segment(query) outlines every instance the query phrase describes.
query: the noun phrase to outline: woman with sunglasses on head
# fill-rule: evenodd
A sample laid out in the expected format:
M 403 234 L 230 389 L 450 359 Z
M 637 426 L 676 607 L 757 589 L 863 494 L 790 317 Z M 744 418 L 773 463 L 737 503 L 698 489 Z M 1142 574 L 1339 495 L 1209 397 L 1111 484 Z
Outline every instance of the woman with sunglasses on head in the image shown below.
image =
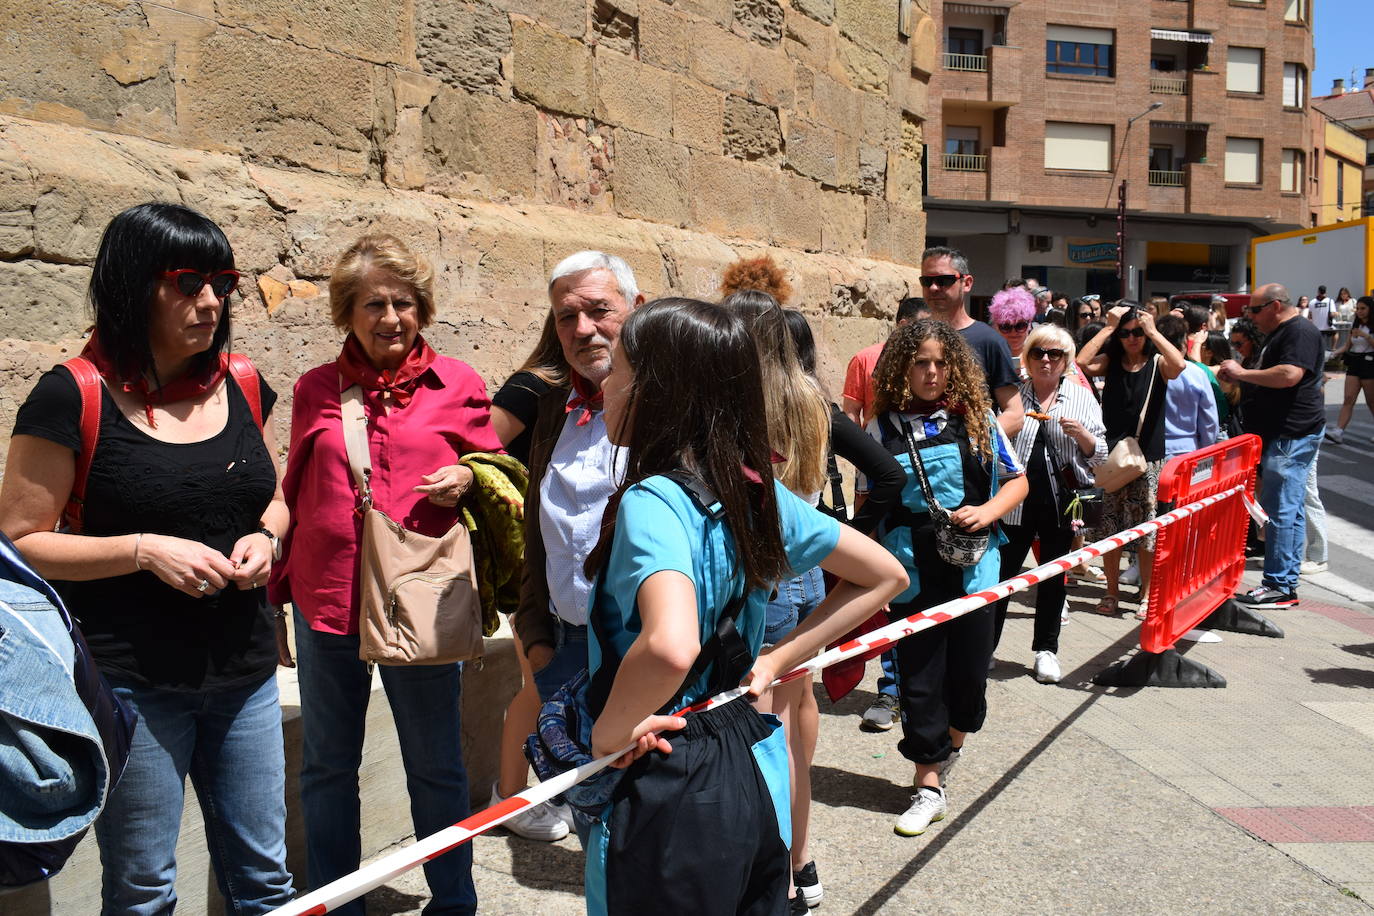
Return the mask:
M 19 411 L 0 500 L 0 527 L 42 574 L 55 582 L 80 622 L 96 665 L 137 718 L 128 764 L 95 828 L 103 870 L 103 913 L 170 913 L 175 905 L 176 849 L 188 773 L 201 805 L 218 887 L 236 913 L 267 913 L 293 898 L 292 881 L 285 865 L 284 755 L 276 679 L 277 641 L 264 587 L 289 517 L 279 482 L 270 417 L 277 395 L 240 357 L 230 360 L 230 296 L 239 282 L 230 245 L 219 227 L 199 213 L 171 204 L 148 203 L 123 211 L 106 228 L 94 263 L 89 293 L 97 324 L 79 364 L 46 372 Z M 100 406 L 94 449 L 83 433 L 84 391 Z M 90 461 L 80 505 L 67 501 L 79 489 L 78 458 Z M 77 380 L 84 364 L 100 376 L 88 388 Z
M 1108 453 L 1125 437 L 1136 436 L 1148 466 L 1145 473 L 1120 489 L 1107 495 L 1101 534 L 1112 534 L 1154 517 L 1159 474 L 1165 459 L 1164 407 L 1167 382 L 1183 373 L 1185 357 L 1156 330 L 1153 316 L 1136 303 L 1124 300 L 1108 312 L 1105 327 L 1081 349 L 1076 365 L 1089 377 L 1105 376 L 1102 403 Z M 1113 617 L 1119 612 L 1120 547 L 1103 555 L 1106 590 L 1095 611 Z M 1141 612 L 1148 600 L 1154 539 L 1152 535 L 1137 542 Z
M 1092 468 L 1104 462 L 1107 452 L 1101 408 L 1090 392 L 1066 379 L 1066 372 L 1074 364 L 1075 348 L 1072 337 L 1062 328 L 1041 325 L 1026 340 L 1027 377 L 1020 388 L 1027 419 L 1014 441 L 1015 453 L 1026 469 L 1029 493 L 1025 501 L 1003 516 L 1004 533 L 1009 541 L 1002 547 L 1000 576 L 1003 581 L 1019 573 L 1033 540 L 1040 539 L 1040 556 L 1047 560 L 1067 553 L 1079 529 L 1071 513 L 1066 514 L 1066 490 L 1092 486 Z M 1058 683 L 1062 674 L 1056 654 L 1066 590 L 1065 575 L 1061 574 L 1036 586 L 1035 620 L 1032 644 L 1034 677 L 1042 683 Z M 1000 640 L 1010 598 L 1004 598 L 996 605 L 996 645 Z
M 776 679 L 876 612 L 907 583 L 899 563 L 872 540 L 814 509 L 772 477 L 763 380 L 754 338 L 736 309 L 671 297 L 639 307 L 624 324 L 603 389 L 610 441 L 627 449 L 623 483 L 608 505 L 600 539 L 586 566 L 595 581 L 589 606 L 590 664 L 586 702 L 594 721 L 591 752 L 598 757 L 633 745 L 614 765 L 626 770 L 591 832 L 585 878 L 589 914 L 742 914 L 774 916 L 788 911 L 787 775 L 757 762 L 755 747 L 779 748 L 778 722 L 739 700 L 683 717 L 661 715 L 745 681 L 756 698 Z M 768 596 L 774 585 L 819 565 L 842 580 L 804 621 L 762 653 Z M 703 651 L 712 663 L 693 678 Z

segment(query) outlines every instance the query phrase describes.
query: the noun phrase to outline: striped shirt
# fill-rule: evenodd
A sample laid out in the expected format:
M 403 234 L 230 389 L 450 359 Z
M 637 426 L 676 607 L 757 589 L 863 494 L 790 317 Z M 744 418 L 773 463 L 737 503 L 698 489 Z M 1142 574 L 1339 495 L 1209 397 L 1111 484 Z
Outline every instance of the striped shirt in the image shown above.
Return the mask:
M 1108 455 L 1101 408 L 1090 392 L 1081 385 L 1061 379 L 1057 394 L 1048 411 L 1052 421 L 1042 421 L 1031 415 L 1042 411 L 1031 381 L 1023 381 L 1020 386 L 1020 393 L 1026 414 L 1023 425 L 1015 439 L 1014 446 L 1021 465 L 1029 462 L 1040 430 L 1043 424 L 1051 448 L 1061 462 L 1068 461 L 1081 484 L 1086 485 L 1093 480 L 1092 468 L 1103 463 Z M 1062 418 L 1069 418 L 1077 421 L 1094 436 L 1094 450 L 1090 456 L 1083 453 L 1077 441 L 1068 435 L 1057 421 Z M 1009 525 L 1021 525 L 1022 508 L 1019 504 L 1003 517 L 1002 521 Z

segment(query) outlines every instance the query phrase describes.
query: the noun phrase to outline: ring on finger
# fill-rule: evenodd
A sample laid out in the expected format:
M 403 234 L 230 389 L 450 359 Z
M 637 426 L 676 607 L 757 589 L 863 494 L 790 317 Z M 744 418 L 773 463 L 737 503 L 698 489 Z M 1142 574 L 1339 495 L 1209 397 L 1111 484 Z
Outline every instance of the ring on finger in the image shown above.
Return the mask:
M 208 579 L 202 579 L 196 587 L 197 591 L 203 594 L 209 590 L 210 586 Z

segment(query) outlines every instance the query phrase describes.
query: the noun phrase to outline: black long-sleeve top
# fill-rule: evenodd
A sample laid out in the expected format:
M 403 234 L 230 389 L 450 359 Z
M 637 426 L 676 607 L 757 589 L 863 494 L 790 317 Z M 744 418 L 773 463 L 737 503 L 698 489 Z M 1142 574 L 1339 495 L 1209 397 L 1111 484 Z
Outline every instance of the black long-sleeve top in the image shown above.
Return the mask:
M 850 462 L 868 480 L 869 488 L 865 502 L 848 523 L 863 534 L 871 534 L 886 515 L 900 500 L 902 490 L 906 483 L 906 474 L 893 456 L 835 405 L 831 404 L 831 447 L 836 455 Z

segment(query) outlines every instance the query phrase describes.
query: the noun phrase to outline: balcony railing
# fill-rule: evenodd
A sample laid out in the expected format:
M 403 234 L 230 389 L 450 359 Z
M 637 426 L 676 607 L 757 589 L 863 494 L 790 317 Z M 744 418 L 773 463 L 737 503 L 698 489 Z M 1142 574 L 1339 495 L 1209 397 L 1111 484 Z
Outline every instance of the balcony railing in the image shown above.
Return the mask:
M 1156 76 L 1152 76 L 1150 80 L 1150 92 L 1154 94 L 1175 95 L 1186 95 L 1188 84 L 1186 78 L 1179 78 Z
M 987 72 L 988 55 L 959 54 L 955 53 L 944 53 L 944 60 L 945 68 L 950 70 L 972 72 Z
M 1184 171 L 1160 170 L 1149 170 L 1148 175 L 1149 186 L 1174 187 L 1185 187 L 1185 175 Z
M 944 153 L 944 169 L 948 171 L 971 172 L 987 172 L 988 155 Z

